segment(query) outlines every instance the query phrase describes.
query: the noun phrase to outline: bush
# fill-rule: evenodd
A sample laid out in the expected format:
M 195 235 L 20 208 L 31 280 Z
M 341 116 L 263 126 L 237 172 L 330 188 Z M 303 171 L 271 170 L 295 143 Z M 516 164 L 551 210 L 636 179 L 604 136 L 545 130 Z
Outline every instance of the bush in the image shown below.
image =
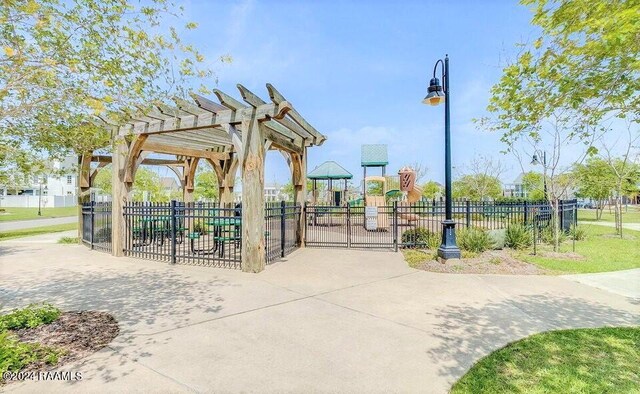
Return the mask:
M 505 246 L 506 230 L 502 229 L 496 229 L 494 230 L 489 230 L 488 233 L 489 237 L 491 240 L 493 249 L 500 250 L 504 248 Z
M 78 244 L 79 242 L 79 238 L 77 237 L 61 237 L 58 241 L 59 244 Z
M 570 238 L 574 240 L 579 241 L 586 239 L 586 232 L 583 227 L 572 226 L 570 229 L 569 234 Z
M 401 237 L 401 241 L 404 247 L 411 248 L 418 248 L 437 249 L 441 242 L 441 238 L 439 234 L 432 232 L 425 228 L 419 227 L 415 227 L 417 228 L 410 229 L 403 232 Z
M 457 233 L 457 241 L 458 245 L 462 250 L 475 253 L 480 253 L 492 248 L 492 242 L 487 232 L 479 228 L 472 227 L 470 228 L 462 228 Z
M 25 308 L 21 309 L 14 309 L 11 313 L 1 316 L 0 317 L 0 331 L 20 329 L 23 328 L 34 328 L 43 324 L 48 324 L 56 320 L 60 315 L 61 311 L 57 308 L 47 303 L 41 304 L 31 304 Z
M 519 250 L 524 249 L 532 245 L 532 236 L 529 230 L 519 223 L 515 225 L 511 225 L 506 229 L 505 236 L 505 246 L 509 248 Z

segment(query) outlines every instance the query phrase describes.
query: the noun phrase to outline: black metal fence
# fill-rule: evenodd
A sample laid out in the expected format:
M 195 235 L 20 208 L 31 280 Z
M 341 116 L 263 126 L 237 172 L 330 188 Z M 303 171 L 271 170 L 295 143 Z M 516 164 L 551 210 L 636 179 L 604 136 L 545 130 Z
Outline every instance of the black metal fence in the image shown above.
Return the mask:
M 425 238 L 430 238 L 436 244 L 441 236 L 442 222 L 445 218 L 445 205 L 443 201 L 420 201 L 414 204 L 398 203 L 372 208 L 360 206 L 339 206 L 307 205 L 305 209 L 306 221 L 305 244 L 311 247 L 373 248 L 394 249 L 405 246 L 426 247 Z M 541 231 L 552 224 L 552 209 L 548 202 L 477 202 L 457 200 L 453 202 L 452 215 L 458 229 L 473 227 L 489 230 L 504 229 L 513 224 L 521 224 Z M 562 200 L 559 206 L 558 218 L 564 231 L 568 231 L 576 223 L 577 205 L 576 200 Z
M 82 242 L 93 249 L 108 252 L 112 252 L 111 241 L 112 234 L 111 225 L 111 202 L 97 202 L 94 201 L 82 204 Z
M 200 265 L 227 268 L 241 268 L 242 230 L 242 208 L 240 204 L 221 205 L 217 203 L 184 203 L 173 201 L 169 203 L 130 203 L 124 207 L 125 229 L 124 251 L 126 256 L 161 261 L 176 264 Z M 302 207 L 281 202 L 276 205 L 270 204 L 265 207 L 265 246 L 267 263 L 271 263 L 286 255 L 298 247 L 296 231 Z

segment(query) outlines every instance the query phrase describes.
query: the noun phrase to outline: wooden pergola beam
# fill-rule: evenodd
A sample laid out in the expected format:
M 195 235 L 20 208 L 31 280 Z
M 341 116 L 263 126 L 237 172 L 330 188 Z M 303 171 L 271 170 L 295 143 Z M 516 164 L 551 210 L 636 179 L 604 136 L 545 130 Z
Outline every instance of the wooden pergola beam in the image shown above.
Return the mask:
M 288 114 L 294 122 L 300 126 L 306 131 L 314 137 L 314 143 L 317 145 L 321 145 L 326 139 L 326 137 L 320 133 L 312 126 L 292 107 Z M 271 100 L 275 103 L 278 104 L 286 100 L 283 95 L 279 92 L 269 83 L 266 84 Z
M 246 108 L 247 107 L 232 97 L 226 94 L 218 89 L 214 89 L 213 92 L 218 98 L 222 105 L 234 111 L 238 111 Z
M 266 102 L 264 101 L 258 96 L 253 93 L 241 84 L 237 84 L 237 88 L 238 88 L 244 101 L 255 108 L 259 107 L 258 106 L 266 104 Z
M 158 153 L 181 155 L 192 157 L 196 157 L 205 159 L 209 158 L 215 160 L 223 160 L 229 157 L 229 153 L 222 153 L 188 148 L 184 148 L 180 147 L 152 142 L 146 142 L 142 150 Z
M 167 165 L 184 165 L 184 160 L 180 160 L 176 159 L 176 160 L 165 159 L 149 158 L 145 158 L 141 164 L 144 165 L 156 165 L 160 166 Z M 91 161 L 106 165 L 112 162 L 112 157 L 104 155 L 95 155 L 91 157 Z

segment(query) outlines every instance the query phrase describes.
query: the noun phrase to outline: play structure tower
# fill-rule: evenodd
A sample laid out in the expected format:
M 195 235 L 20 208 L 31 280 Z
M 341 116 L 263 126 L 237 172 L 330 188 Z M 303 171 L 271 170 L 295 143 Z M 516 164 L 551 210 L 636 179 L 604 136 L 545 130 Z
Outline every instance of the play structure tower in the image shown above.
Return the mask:
M 361 165 L 363 168 L 363 196 L 366 207 L 374 207 L 378 208 L 376 229 L 384 230 L 389 227 L 388 219 L 388 215 L 382 213 L 380 208 L 386 205 L 387 180 L 385 177 L 386 167 L 388 163 L 387 145 L 381 144 L 373 144 L 371 145 L 362 145 L 361 150 Z M 381 176 L 367 176 L 367 169 L 371 167 L 377 167 L 381 168 Z M 369 190 L 368 183 L 379 183 L 375 195 Z

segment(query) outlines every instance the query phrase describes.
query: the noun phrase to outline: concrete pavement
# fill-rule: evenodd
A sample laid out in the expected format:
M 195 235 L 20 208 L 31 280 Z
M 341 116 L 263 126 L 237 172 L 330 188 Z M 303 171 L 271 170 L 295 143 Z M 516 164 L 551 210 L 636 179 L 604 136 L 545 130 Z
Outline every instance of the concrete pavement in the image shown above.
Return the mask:
M 62 224 L 74 223 L 78 220 L 78 216 L 71 216 L 67 217 L 50 218 L 42 219 L 24 220 L 18 221 L 14 221 L 0 222 L 0 231 L 10 231 L 33 228 L 46 226 L 50 226 Z
M 588 274 L 572 275 L 565 275 L 564 278 L 588 285 L 617 294 L 636 299 L 640 302 L 640 269 L 633 269 L 621 271 Z
M 409 269 L 399 253 L 320 249 L 299 250 L 259 275 L 204 267 L 168 266 L 164 263 L 112 257 L 81 246 L 0 241 L 0 299 L 3 310 L 45 300 L 67 309 L 92 309 L 108 311 L 118 319 L 122 332 L 108 347 L 78 363 L 60 367 L 65 371 L 82 371 L 82 382 L 28 382 L 8 385 L 7 392 L 53 391 L 58 392 L 211 392 L 445 392 L 479 358 L 512 341 L 536 332 L 561 328 L 640 324 L 640 304 L 635 300 L 562 277 L 439 274 Z
M 579 221 L 578 224 L 581 225 L 587 225 L 591 224 L 596 225 L 610 227 L 614 227 L 615 229 L 615 223 L 611 222 L 597 221 Z M 623 222 L 622 224 L 622 228 L 636 231 L 640 231 L 640 223 L 629 223 Z

